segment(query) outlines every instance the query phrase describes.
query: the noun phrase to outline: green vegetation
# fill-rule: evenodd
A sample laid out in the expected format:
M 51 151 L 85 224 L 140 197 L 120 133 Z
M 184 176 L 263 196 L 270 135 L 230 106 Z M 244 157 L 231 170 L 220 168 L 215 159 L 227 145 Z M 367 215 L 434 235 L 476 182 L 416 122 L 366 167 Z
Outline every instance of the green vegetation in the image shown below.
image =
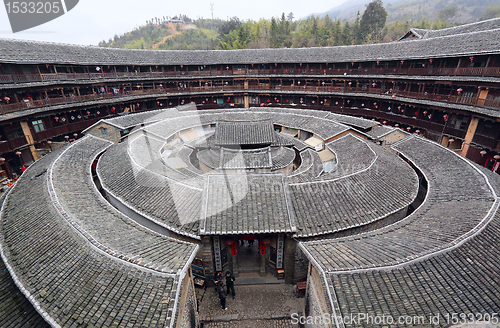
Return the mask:
M 186 30 L 179 34 L 165 40 L 165 42 L 158 45 L 156 49 L 171 50 L 200 50 L 213 49 L 217 44 L 217 34 L 215 31 L 206 29 L 189 29 L 191 30 Z
M 415 27 L 425 29 L 440 29 L 455 25 L 447 22 L 451 18 L 461 16 L 464 11 L 463 6 L 472 1 L 488 4 L 493 0 L 432 0 L 435 20 L 429 20 L 424 13 L 431 0 L 411 0 L 388 6 L 387 12 L 381 0 L 373 0 L 366 7 L 363 13 L 358 12 L 352 20 L 340 21 L 327 15 L 323 17 L 311 16 L 305 19 L 294 21 L 294 13 L 283 14 L 278 18 L 242 21 L 237 17 L 233 17 L 228 20 L 214 19 L 204 19 L 192 20 L 185 16 L 165 17 L 148 20 L 146 26 L 142 26 L 121 36 L 116 36 L 107 42 L 101 41 L 98 46 L 109 47 L 156 49 L 176 49 L 189 50 L 266 48 L 331 46 L 374 43 L 395 41 L 407 32 L 409 28 Z M 482 14 L 484 18 L 500 17 L 500 6 L 489 6 Z M 394 19 L 387 24 L 395 8 L 400 8 L 401 19 Z M 419 9 L 411 13 L 405 10 L 419 5 Z M 403 19 L 409 17 L 419 17 L 419 19 Z
M 137 28 L 132 31 L 120 36 L 115 35 L 113 39 L 109 39 L 109 42 L 101 41 L 98 45 L 103 47 L 124 48 L 147 49 L 151 49 L 153 45 L 161 41 L 163 37 L 173 34 L 173 30 L 166 25 L 158 25 L 148 24 L 148 25 Z
M 397 20 L 405 22 L 418 22 L 422 20 L 433 21 L 447 21 L 448 24 L 463 24 L 491 18 L 497 17 L 498 12 L 492 11 L 494 7 L 499 7 L 499 0 L 409 0 L 391 4 L 387 4 L 385 8 L 388 14 L 388 19 L 387 23 L 391 24 Z
M 381 0 L 376 0 L 369 3 L 361 18 L 359 28 L 359 32 L 357 38 L 363 43 L 372 41 L 380 41 L 382 38 L 382 31 L 385 25 L 387 18 L 387 13 L 384 8 Z
M 481 17 L 481 20 L 485 20 L 495 18 L 500 17 L 500 6 L 490 6 L 485 9 Z

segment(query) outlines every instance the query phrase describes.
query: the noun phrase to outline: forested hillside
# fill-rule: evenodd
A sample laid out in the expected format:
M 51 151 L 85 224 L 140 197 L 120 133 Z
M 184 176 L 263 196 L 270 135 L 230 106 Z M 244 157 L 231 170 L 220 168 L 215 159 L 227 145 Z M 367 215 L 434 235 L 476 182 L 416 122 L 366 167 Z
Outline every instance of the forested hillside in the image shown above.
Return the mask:
M 180 49 L 189 50 L 212 49 L 276 48 L 281 47 L 314 47 L 389 42 L 396 40 L 412 27 L 428 29 L 439 29 L 459 24 L 450 22 L 458 16 L 477 17 L 484 19 L 500 16 L 500 6 L 488 6 L 499 0 L 426 0 L 412 0 L 390 4 L 384 7 L 382 0 L 373 0 L 360 12 L 350 19 L 342 20 L 328 16 L 313 16 L 295 21 L 293 13 L 284 13 L 278 18 L 242 21 L 237 16 L 228 20 L 212 19 L 204 19 L 192 20 L 186 16 L 152 18 L 146 25 L 120 36 L 115 35 L 113 39 L 100 42 L 99 46 L 110 47 L 148 49 Z M 481 4 L 476 6 L 467 6 L 472 2 Z M 481 12 L 479 8 L 485 8 Z

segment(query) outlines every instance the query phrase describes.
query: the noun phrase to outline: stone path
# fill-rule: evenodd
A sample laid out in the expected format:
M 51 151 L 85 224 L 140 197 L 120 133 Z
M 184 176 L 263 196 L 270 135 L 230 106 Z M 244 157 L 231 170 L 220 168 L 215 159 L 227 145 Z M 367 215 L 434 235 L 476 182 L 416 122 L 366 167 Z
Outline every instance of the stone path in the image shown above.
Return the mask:
M 304 306 L 304 298 L 296 298 L 293 289 L 293 285 L 281 284 L 265 284 L 263 285 L 257 285 L 235 286 L 236 296 L 234 300 L 229 295 L 226 302 L 227 311 L 222 309 L 214 287 L 209 287 L 204 291 L 199 290 L 200 308 L 200 320 L 204 323 L 204 327 L 270 327 L 298 327 L 291 324 L 291 314 L 296 313 L 302 313 Z
M 292 325 L 291 320 L 289 319 L 280 319 L 274 320 L 271 319 L 267 320 L 249 320 L 226 322 L 210 322 L 204 324 L 204 328 L 232 328 L 236 327 L 241 328 L 284 328 L 293 327 L 297 328 L 299 325 Z

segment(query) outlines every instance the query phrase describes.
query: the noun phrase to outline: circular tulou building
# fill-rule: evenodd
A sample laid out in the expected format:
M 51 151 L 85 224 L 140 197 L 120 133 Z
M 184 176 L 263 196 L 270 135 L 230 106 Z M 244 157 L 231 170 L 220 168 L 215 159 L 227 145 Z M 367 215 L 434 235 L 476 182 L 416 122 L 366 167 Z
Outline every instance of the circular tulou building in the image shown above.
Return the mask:
M 2 195 L 0 242 L 1 268 L 0 327 L 199 327 L 200 321 L 195 290 L 209 284 L 217 271 L 254 275 L 256 279 L 276 279 L 291 284 L 306 282 L 304 316 L 311 319 L 305 323 L 308 327 L 410 326 L 417 321 L 398 322 L 398 318 L 417 318 L 422 326 L 449 326 L 457 322 L 452 315 L 474 316 L 474 320 L 495 322 L 500 310 L 499 178 L 500 93 L 500 18 L 438 31 L 412 29 L 396 43 L 325 48 L 236 50 L 232 51 L 148 51 L 112 49 L 0 39 L 0 160 L 5 182 L 20 176 Z M 353 320 L 352 314 L 365 314 L 366 321 Z

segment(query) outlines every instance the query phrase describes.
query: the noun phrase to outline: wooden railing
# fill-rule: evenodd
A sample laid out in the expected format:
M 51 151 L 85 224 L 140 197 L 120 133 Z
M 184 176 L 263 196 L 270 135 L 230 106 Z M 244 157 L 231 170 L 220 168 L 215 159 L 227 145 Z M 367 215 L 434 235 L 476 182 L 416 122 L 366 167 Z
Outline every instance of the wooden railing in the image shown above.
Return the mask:
M 487 107 L 494 109 L 500 109 L 500 101 L 479 99 L 475 97 L 469 97 L 439 94 L 422 93 L 407 91 L 401 91 L 393 92 L 378 88 L 366 88 L 352 87 L 299 85 L 289 86 L 262 84 L 257 85 L 249 85 L 247 90 L 243 85 L 230 85 L 214 86 L 166 88 L 144 89 L 115 94 L 111 93 L 107 93 L 77 96 L 53 98 L 38 100 L 23 101 L 18 103 L 4 105 L 0 105 L 0 114 L 5 114 L 22 110 L 39 107 L 43 107 L 108 99 L 115 99 L 133 95 L 161 95 L 190 93 L 238 91 L 282 91 L 307 92 L 330 93 L 333 95 L 345 96 L 351 93 L 357 94 L 380 95 L 384 95 L 393 98 L 401 97 L 422 100 L 429 100 L 446 103 L 459 104 Z
M 17 83 L 51 81 L 84 80 L 142 78 L 154 78 L 192 76 L 204 76 L 249 75 L 323 75 L 327 76 L 340 75 L 399 75 L 444 76 L 478 76 L 482 77 L 487 76 L 496 77 L 500 77 L 500 67 L 432 68 L 384 68 L 362 68 L 350 69 L 344 68 L 312 69 L 302 68 L 296 69 L 290 68 L 272 69 L 256 69 L 252 68 L 244 70 L 234 70 L 230 69 L 218 70 L 180 71 L 148 72 L 120 72 L 92 73 L 63 73 L 41 74 L 20 74 L 0 75 L 0 83 Z

